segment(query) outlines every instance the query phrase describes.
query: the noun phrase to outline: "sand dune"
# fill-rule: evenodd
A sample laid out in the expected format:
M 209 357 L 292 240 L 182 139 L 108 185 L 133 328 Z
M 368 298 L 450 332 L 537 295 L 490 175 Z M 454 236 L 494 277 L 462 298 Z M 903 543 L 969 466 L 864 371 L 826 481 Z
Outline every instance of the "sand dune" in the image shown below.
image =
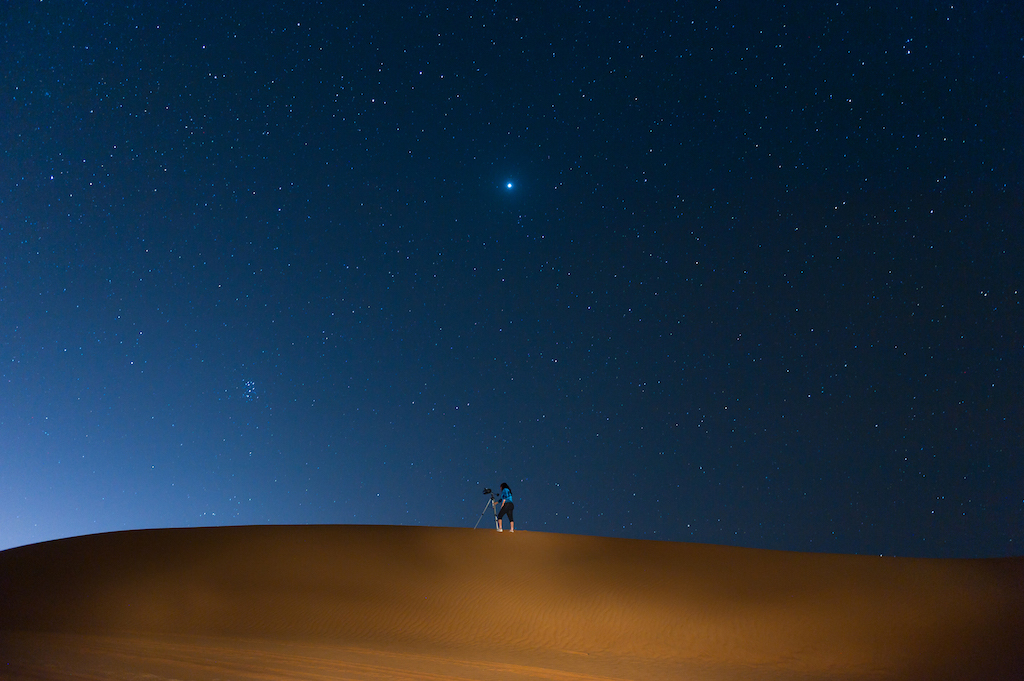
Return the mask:
M 461 529 L 370 526 L 301 526 L 133 531 L 73 538 L 0 552 L 0 679 L 740 679 L 1024 679 L 1024 559 L 949 561 L 791 553 L 701 545 L 520 532 L 513 534 Z

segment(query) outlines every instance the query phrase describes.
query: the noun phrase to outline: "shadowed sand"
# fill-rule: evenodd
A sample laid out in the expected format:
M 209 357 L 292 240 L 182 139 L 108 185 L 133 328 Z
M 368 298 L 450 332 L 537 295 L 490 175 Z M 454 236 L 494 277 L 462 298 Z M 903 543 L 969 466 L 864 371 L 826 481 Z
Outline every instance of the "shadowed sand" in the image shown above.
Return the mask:
M 1024 673 L 1024 559 L 956 561 L 792 553 L 704 545 L 520 532 L 378 526 L 280 526 L 133 531 L 73 538 L 0 552 L 0 679 L 560 679 L 1022 679 Z

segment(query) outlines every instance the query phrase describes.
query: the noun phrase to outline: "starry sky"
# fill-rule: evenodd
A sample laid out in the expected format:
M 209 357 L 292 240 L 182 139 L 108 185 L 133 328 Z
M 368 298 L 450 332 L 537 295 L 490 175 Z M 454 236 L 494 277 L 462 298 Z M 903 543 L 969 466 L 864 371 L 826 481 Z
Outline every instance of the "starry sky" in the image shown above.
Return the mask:
M 488 499 L 480 491 L 507 481 L 514 491 L 518 529 L 814 551 L 941 557 L 1021 555 L 1024 532 L 1024 13 L 1016 3 L 520 2 L 108 2 L 12 0 L 0 14 L 0 548 L 87 533 L 146 527 L 346 522 L 472 527 Z

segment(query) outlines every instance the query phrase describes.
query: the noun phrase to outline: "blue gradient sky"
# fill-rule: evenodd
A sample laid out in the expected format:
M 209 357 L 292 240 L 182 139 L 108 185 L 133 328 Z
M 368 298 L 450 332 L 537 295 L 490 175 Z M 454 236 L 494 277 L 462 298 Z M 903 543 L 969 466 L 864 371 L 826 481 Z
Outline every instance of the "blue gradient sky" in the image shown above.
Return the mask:
M 0 441 L 0 549 L 70 535 L 131 528 L 263 523 L 387 523 L 472 526 L 485 502 L 480 489 L 509 482 L 516 496 L 518 528 L 798 550 L 933 556 L 1019 555 L 1024 508 L 1022 487 L 1024 324 L 1021 301 L 1024 66 L 1019 38 L 1020 10 L 1005 2 L 871 10 L 854 3 L 753 8 L 747 3 L 478 3 L 358 6 L 268 3 L 118 3 L 10 2 L 0 15 Z

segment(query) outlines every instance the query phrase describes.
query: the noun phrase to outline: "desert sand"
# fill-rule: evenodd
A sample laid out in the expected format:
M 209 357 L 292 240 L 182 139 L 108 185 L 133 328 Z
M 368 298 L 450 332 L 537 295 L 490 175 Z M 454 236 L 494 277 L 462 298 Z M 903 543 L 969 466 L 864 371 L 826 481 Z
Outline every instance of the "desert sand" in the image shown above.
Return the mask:
M 0 679 L 264 680 L 375 679 L 1024 679 L 1024 559 L 934 560 L 780 552 L 706 545 L 491 530 L 378 526 L 271 526 L 131 531 L 72 538 L 0 552 Z

